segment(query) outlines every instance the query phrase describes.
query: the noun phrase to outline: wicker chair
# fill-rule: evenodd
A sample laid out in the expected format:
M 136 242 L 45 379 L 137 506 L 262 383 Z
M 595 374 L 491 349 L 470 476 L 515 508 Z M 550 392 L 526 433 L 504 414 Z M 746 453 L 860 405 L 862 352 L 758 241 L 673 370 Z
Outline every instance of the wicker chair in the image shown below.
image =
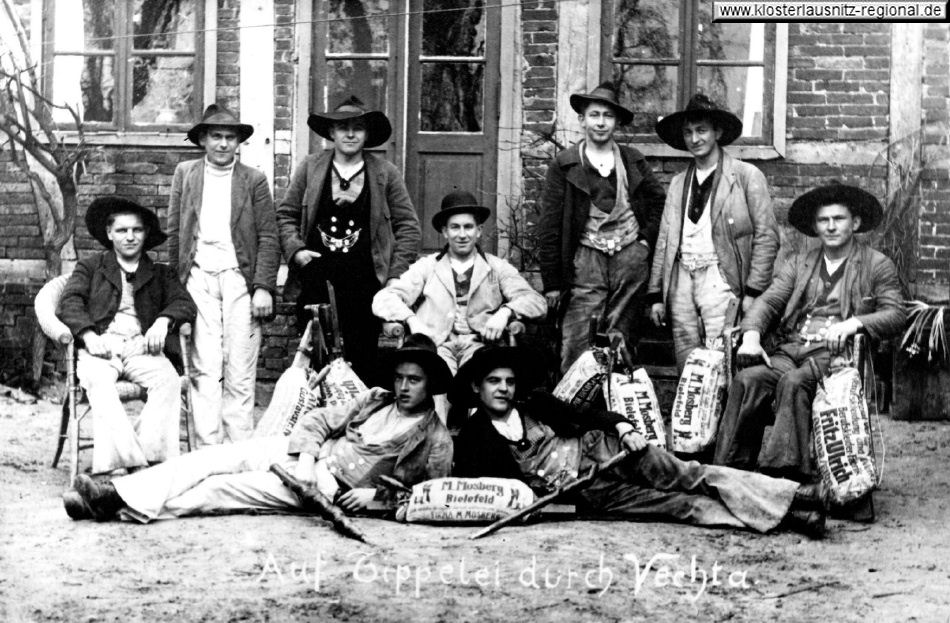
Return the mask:
M 53 279 L 43 286 L 35 297 L 34 306 L 38 322 L 45 335 L 66 348 L 66 393 L 64 397 L 57 445 L 51 467 L 57 467 L 67 438 L 70 442 L 70 483 L 79 473 L 79 451 L 92 448 L 92 437 L 80 434 L 81 422 L 91 411 L 76 374 L 77 350 L 70 330 L 55 314 L 68 278 L 67 274 Z M 192 450 L 195 437 L 191 395 L 192 387 L 189 357 L 189 346 L 192 327 L 187 323 L 178 327 L 182 356 L 183 372 L 181 376 L 183 431 L 181 441 L 185 442 L 188 451 Z M 121 380 L 116 383 L 122 403 L 137 400 L 144 400 L 146 396 L 145 388 L 135 383 Z

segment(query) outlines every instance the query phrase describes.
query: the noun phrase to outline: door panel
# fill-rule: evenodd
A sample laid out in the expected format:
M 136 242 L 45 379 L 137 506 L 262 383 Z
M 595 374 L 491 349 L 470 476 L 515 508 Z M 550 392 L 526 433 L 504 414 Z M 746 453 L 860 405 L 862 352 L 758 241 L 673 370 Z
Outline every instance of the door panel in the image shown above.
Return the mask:
M 423 249 L 428 250 L 438 249 L 444 243 L 431 224 L 432 217 L 439 211 L 442 197 L 457 188 L 464 189 L 478 188 L 484 178 L 482 169 L 483 159 L 481 154 L 444 152 L 440 153 L 430 151 L 419 155 L 417 161 L 419 165 L 418 186 L 419 192 L 416 204 L 423 230 Z

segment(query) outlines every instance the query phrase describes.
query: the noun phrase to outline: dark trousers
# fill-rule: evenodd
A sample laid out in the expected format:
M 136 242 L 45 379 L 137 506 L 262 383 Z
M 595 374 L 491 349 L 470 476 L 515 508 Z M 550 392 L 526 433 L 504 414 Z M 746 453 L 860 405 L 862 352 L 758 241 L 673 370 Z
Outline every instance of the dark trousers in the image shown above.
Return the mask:
M 827 372 L 830 359 L 830 352 L 822 346 L 784 343 L 771 356 L 771 367 L 759 365 L 743 369 L 736 375 L 729 388 L 728 399 L 720 424 L 713 463 L 748 470 L 756 469 L 802 480 L 813 479 L 814 473 L 811 410 L 818 379 L 807 360 L 813 357 L 822 376 Z M 764 429 L 770 425 L 774 426 L 767 442 L 763 445 Z

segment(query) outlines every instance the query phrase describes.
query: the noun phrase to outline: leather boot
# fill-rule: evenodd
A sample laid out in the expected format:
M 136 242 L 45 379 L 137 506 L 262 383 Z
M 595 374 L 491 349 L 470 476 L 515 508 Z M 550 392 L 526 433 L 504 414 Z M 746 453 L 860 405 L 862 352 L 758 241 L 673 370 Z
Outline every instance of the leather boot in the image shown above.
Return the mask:
M 828 512 L 831 506 L 830 493 L 826 485 L 822 482 L 806 484 L 801 484 L 795 492 L 791 509 L 810 511 L 808 510 L 820 511 L 824 514 Z
M 819 511 L 806 511 L 792 510 L 786 515 L 784 523 L 787 527 L 792 530 L 815 540 L 822 540 L 826 535 L 826 525 L 825 521 L 826 517 L 824 513 Z
M 76 490 L 67 490 L 62 497 L 66 513 L 71 519 L 76 520 L 92 519 L 94 515 L 91 508 L 85 502 L 81 495 Z
M 86 504 L 91 510 L 93 518 L 97 521 L 107 521 L 115 518 L 117 512 L 126 505 L 115 489 L 111 481 L 97 482 L 84 473 L 77 476 L 74 486 L 76 490 Z

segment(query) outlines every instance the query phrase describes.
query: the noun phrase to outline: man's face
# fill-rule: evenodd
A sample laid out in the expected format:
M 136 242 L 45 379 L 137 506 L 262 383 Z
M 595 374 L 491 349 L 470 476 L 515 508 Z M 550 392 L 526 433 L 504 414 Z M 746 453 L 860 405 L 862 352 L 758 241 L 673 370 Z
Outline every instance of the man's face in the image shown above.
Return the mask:
M 494 369 L 484 376 L 479 384 L 473 383 L 473 390 L 478 396 L 480 403 L 491 416 L 502 417 L 509 415 L 514 403 L 515 389 L 515 375 L 513 369 L 504 367 Z
M 402 362 L 396 366 L 394 373 L 394 391 L 397 407 L 402 411 L 408 413 L 415 412 L 429 396 L 427 385 L 427 376 L 423 368 L 416 363 L 408 362 Z
M 354 156 L 360 153 L 363 149 L 367 139 L 367 132 L 365 124 L 361 119 L 354 121 L 344 121 L 335 123 L 331 128 L 329 133 L 334 143 L 334 148 L 338 153 L 348 156 Z
M 849 208 L 840 204 L 831 204 L 819 208 L 815 214 L 814 229 L 824 248 L 833 250 L 847 246 L 853 238 L 855 230 L 860 228 L 861 220 L 859 216 L 853 216 Z
M 613 137 L 616 128 L 617 118 L 613 108 L 601 103 L 593 102 L 588 105 L 585 111 L 579 118 L 581 125 L 585 132 L 586 140 L 591 143 L 602 146 L 607 144 Z
M 467 213 L 461 213 L 449 217 L 442 229 L 442 233 L 446 238 L 448 242 L 450 255 L 459 258 L 468 258 L 474 251 L 476 245 L 482 236 L 482 226 L 478 224 L 474 215 Z
M 134 213 L 120 213 L 114 215 L 112 223 L 106 226 L 107 237 L 112 242 L 114 250 L 119 258 L 130 262 L 136 261 L 141 257 L 147 232 L 141 217 Z
M 233 129 L 222 126 L 212 126 L 200 136 L 199 142 L 204 149 L 206 153 L 208 160 L 212 163 L 219 166 L 226 166 L 231 164 L 234 160 L 236 151 L 239 145 L 238 135 Z
M 684 123 L 682 131 L 685 144 L 689 152 L 696 158 L 704 158 L 713 152 L 718 149 L 718 141 L 722 134 L 722 130 L 718 129 L 709 120 L 701 120 L 694 122 L 688 122 Z

